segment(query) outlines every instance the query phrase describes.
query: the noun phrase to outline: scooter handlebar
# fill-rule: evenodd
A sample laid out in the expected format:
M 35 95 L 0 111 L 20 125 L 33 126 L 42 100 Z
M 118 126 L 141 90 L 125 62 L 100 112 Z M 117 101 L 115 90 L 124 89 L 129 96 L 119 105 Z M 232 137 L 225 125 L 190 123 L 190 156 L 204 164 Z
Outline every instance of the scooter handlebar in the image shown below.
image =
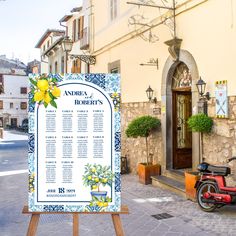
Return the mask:
M 234 157 L 232 157 L 227 160 L 227 163 L 232 162 L 230 161 L 236 160 L 236 156 Z

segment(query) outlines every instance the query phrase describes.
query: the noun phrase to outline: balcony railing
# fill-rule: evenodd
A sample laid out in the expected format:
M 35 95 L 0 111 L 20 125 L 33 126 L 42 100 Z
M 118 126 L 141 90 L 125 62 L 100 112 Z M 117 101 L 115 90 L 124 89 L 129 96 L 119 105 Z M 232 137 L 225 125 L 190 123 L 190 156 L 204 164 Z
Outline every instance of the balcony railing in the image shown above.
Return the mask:
M 89 48 L 89 28 L 87 27 L 83 29 L 80 34 L 81 37 L 80 42 L 80 48 L 81 50 L 85 50 Z

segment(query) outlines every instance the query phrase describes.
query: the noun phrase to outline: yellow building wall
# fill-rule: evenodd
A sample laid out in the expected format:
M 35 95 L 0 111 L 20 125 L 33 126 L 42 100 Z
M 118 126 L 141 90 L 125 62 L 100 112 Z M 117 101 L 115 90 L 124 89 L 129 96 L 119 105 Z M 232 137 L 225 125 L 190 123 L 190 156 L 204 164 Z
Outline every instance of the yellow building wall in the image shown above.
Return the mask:
M 161 83 L 162 73 L 165 62 L 169 56 L 167 47 L 163 42 L 172 38 L 168 28 L 163 25 L 156 26 L 153 32 L 159 36 L 159 41 L 153 43 L 146 42 L 139 37 L 135 37 L 128 25 L 128 18 L 133 15 L 140 13 L 140 8 L 126 4 L 126 1 L 120 1 L 119 10 L 119 17 L 113 22 L 109 22 L 109 10 L 105 11 L 107 2 L 102 4 L 97 1 L 93 1 L 94 7 L 94 48 L 93 52 L 97 60 L 96 66 L 91 66 L 91 72 L 108 72 L 108 64 L 119 59 L 121 64 L 122 88 L 122 102 L 141 102 L 147 100 L 145 91 L 150 84 L 154 90 L 158 100 L 161 100 Z M 177 26 L 177 37 L 183 39 L 181 49 L 189 51 L 193 55 L 198 67 L 199 73 L 207 84 L 207 89 L 214 98 L 214 83 L 218 80 L 228 80 L 228 95 L 232 96 L 236 95 L 235 82 L 235 72 L 234 68 L 236 51 L 236 2 L 229 0 L 210 0 L 206 1 L 202 0 L 192 0 L 188 1 L 181 1 L 186 3 L 176 10 L 177 14 L 176 20 Z M 141 66 L 138 64 L 147 62 L 151 58 L 158 58 L 159 62 L 159 67 L 158 71 L 154 66 Z M 147 7 L 143 14 L 147 16 L 147 11 L 150 11 L 150 19 L 153 19 L 154 12 L 158 13 L 157 9 L 154 10 Z

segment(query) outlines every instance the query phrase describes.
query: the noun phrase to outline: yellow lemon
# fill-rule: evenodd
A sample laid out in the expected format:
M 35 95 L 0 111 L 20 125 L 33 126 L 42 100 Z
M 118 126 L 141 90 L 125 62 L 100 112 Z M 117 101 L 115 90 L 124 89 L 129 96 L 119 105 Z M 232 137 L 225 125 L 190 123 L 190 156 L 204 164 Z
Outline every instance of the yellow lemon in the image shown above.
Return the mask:
M 48 92 L 47 92 L 44 97 L 44 100 L 47 104 L 51 102 L 52 99 L 51 98 Z
M 103 183 L 107 183 L 107 179 L 105 177 L 103 180 Z
M 108 202 L 104 202 L 103 205 L 105 207 L 109 206 L 108 205 Z
M 56 97 L 60 97 L 61 92 L 59 88 L 58 87 L 54 87 L 52 91 L 53 96 Z
M 99 207 L 103 207 L 104 204 L 101 202 L 99 202 L 98 205 Z
M 37 83 L 37 87 L 42 91 L 44 91 L 48 90 L 49 86 L 48 81 L 44 79 L 43 80 L 39 80 Z
M 95 178 L 95 182 L 98 183 L 99 182 L 99 178 Z
M 41 91 L 39 91 L 35 93 L 34 96 L 34 101 L 40 101 L 44 99 L 44 93 Z
M 97 189 L 97 185 L 92 185 L 92 189 Z
M 91 171 L 94 173 L 96 172 L 96 169 L 94 168 L 93 167 Z
M 88 176 L 87 179 L 90 180 L 93 178 L 90 176 Z

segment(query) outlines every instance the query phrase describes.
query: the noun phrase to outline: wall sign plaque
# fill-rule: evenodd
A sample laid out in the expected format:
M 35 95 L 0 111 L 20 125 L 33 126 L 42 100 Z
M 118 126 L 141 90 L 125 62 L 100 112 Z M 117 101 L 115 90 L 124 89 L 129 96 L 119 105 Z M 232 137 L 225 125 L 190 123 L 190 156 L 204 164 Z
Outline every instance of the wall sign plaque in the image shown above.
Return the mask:
M 228 118 L 228 105 L 227 88 L 227 80 L 222 80 L 224 81 L 216 81 L 215 86 L 216 105 L 216 117 L 219 118 Z
M 121 200 L 120 195 L 121 188 L 120 183 L 120 80 L 119 74 L 71 74 L 61 75 L 58 74 L 54 75 L 29 75 L 31 90 L 29 97 L 29 211 L 46 212 L 95 212 L 106 211 L 113 212 L 120 211 Z

